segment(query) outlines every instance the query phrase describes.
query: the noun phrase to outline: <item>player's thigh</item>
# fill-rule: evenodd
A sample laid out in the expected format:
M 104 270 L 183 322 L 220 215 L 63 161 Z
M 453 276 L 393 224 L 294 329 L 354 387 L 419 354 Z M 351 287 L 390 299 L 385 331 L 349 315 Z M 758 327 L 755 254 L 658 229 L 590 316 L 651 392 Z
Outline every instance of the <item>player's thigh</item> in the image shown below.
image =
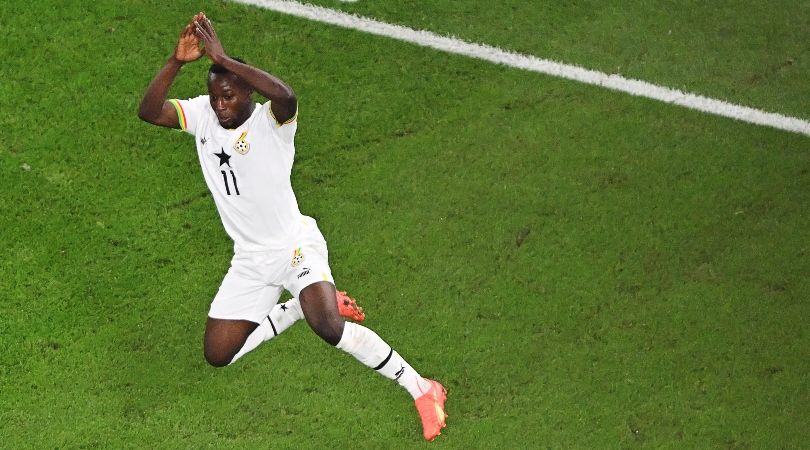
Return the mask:
M 280 296 L 281 286 L 256 286 L 251 282 L 227 276 L 212 304 L 206 324 L 204 340 L 204 354 L 207 361 L 214 366 L 221 367 L 230 363 L 235 355 L 241 350 L 250 334 L 257 328 L 259 323 L 267 317 Z
M 288 270 L 284 285 L 293 295 L 298 297 L 306 320 L 309 325 L 317 335 L 332 345 L 336 345 L 342 336 L 344 320 L 340 315 L 337 306 L 334 281 L 328 261 L 328 254 L 325 242 L 319 232 L 303 242 L 297 250 L 298 257 L 293 259 L 292 267 Z
M 210 306 L 204 340 L 204 351 L 206 360 L 216 367 L 227 365 L 243 346 L 248 337 L 269 313 L 277 302 L 282 291 L 282 286 L 268 285 L 259 277 L 262 267 L 260 262 L 256 262 L 253 258 L 236 255 L 231 266 Z
M 235 261 L 231 266 L 210 306 L 208 316 L 213 319 L 240 321 L 249 321 L 258 324 L 268 315 L 277 302 L 283 290 L 282 285 L 269 285 L 262 279 L 252 274 L 262 267 L 246 267 L 253 262 L 237 262 L 235 257 Z

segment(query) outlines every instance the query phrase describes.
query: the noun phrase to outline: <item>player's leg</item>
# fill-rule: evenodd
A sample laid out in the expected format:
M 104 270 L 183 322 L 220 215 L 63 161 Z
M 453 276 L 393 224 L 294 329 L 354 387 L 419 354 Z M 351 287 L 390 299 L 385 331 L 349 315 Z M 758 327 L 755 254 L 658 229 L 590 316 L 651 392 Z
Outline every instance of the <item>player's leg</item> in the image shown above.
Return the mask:
M 304 318 L 298 298 L 293 298 L 287 302 L 275 305 L 266 318 L 261 321 L 253 332 L 248 336 L 239 350 L 232 358 L 231 364 L 263 343 L 272 339 L 280 334 L 299 320 Z M 350 320 L 363 321 L 365 317 L 362 307 L 358 306 L 355 301 L 344 292 L 337 291 L 336 308 L 341 316 Z
M 424 438 L 433 440 L 445 425 L 446 415 L 443 409 L 447 391 L 439 383 L 422 377 L 391 347 L 373 331 L 361 325 L 344 321 L 338 312 L 335 299 L 336 293 L 333 283 L 326 281 L 321 281 L 310 284 L 301 290 L 299 296 L 303 314 L 313 331 L 325 341 L 350 354 L 362 363 L 389 379 L 394 380 L 408 391 L 414 399 L 422 421 Z
M 338 314 L 335 298 L 335 289 L 333 283 L 322 281 L 308 285 L 300 293 L 301 304 L 305 319 L 314 332 L 328 343 L 349 353 L 364 364 L 390 379 L 398 381 L 416 399 L 431 387 L 406 361 L 373 331 L 361 325 L 347 322 Z
M 209 317 L 207 321 L 204 341 L 205 357 L 210 364 L 216 367 L 221 367 L 231 364 L 263 343 L 272 339 L 280 334 L 303 317 L 296 298 L 285 303 L 276 305 L 268 316 L 258 323 L 247 320 L 233 320 L 217 319 Z M 292 301 L 296 306 L 289 305 Z
M 404 387 L 416 401 L 416 406 L 422 421 L 424 438 L 431 440 L 438 436 L 445 425 L 444 407 L 446 392 L 439 382 L 422 378 L 406 361 L 373 331 L 360 325 L 344 321 L 336 305 L 337 294 L 328 261 L 328 252 L 325 240 L 312 220 L 313 225 L 308 235 L 295 250 L 288 264 L 284 284 L 291 293 L 298 296 L 305 319 L 316 334 L 329 343 L 350 354 L 367 366 Z
M 254 276 L 249 258 L 235 257 L 231 268 L 225 278 L 211 306 L 205 332 L 204 347 L 205 358 L 212 366 L 221 367 L 231 364 L 263 343 L 276 337 L 295 323 L 304 318 L 299 301 L 296 297 L 284 303 L 277 304 L 283 288 L 276 285 L 266 285 L 264 281 Z M 363 320 L 365 314 L 353 299 L 342 293 L 339 297 L 341 314 L 355 320 Z
M 282 305 L 276 304 L 283 290 L 281 286 L 267 284 L 262 277 L 263 268 L 261 255 L 251 254 L 235 254 L 231 266 L 211 304 L 206 325 L 204 344 L 205 359 L 212 365 L 220 367 L 230 364 L 262 343 L 281 333 L 295 322 L 304 317 L 296 298 Z

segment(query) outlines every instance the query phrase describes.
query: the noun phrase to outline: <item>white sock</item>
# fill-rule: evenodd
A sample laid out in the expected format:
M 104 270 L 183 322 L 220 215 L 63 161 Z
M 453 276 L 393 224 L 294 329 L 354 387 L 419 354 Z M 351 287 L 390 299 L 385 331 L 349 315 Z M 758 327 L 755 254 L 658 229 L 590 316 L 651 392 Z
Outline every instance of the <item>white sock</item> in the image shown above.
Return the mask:
M 388 345 L 373 331 L 363 326 L 346 321 L 341 339 L 336 347 L 350 354 L 367 366 L 372 368 L 385 377 L 394 380 L 408 391 L 415 400 L 429 390 L 430 386 L 429 382 L 421 377 L 401 356 Z
M 240 350 L 234 357 L 229 364 L 232 364 L 244 355 L 257 347 L 264 342 L 273 338 L 288 328 L 297 321 L 303 319 L 303 315 L 298 298 L 293 298 L 286 303 L 278 304 L 272 309 L 270 313 L 248 337 Z

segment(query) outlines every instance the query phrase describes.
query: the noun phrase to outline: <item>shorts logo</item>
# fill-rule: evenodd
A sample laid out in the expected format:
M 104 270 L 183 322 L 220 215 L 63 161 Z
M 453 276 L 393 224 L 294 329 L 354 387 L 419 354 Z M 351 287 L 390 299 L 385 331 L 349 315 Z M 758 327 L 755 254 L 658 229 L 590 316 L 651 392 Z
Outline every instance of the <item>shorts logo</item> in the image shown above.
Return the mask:
M 236 142 L 233 147 L 234 151 L 244 156 L 250 149 L 250 144 L 246 141 L 247 131 L 244 131 Z
M 300 279 L 310 273 L 310 269 L 308 268 L 302 268 L 302 272 L 296 277 L 299 279 Z
M 304 259 L 304 256 L 301 251 L 301 248 L 297 248 L 294 252 L 292 259 L 291 264 L 292 267 L 296 267 L 302 263 Z

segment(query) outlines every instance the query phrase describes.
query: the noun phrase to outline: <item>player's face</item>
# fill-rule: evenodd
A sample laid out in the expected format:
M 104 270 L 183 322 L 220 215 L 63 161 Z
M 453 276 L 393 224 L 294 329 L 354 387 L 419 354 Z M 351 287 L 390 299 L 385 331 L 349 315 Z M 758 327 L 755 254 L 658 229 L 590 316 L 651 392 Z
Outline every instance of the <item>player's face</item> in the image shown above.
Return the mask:
M 208 88 L 210 104 L 217 116 L 220 125 L 225 128 L 236 128 L 246 121 L 252 112 L 253 101 L 252 101 L 250 88 L 233 74 L 229 73 L 223 74 L 210 73 L 208 80 Z

